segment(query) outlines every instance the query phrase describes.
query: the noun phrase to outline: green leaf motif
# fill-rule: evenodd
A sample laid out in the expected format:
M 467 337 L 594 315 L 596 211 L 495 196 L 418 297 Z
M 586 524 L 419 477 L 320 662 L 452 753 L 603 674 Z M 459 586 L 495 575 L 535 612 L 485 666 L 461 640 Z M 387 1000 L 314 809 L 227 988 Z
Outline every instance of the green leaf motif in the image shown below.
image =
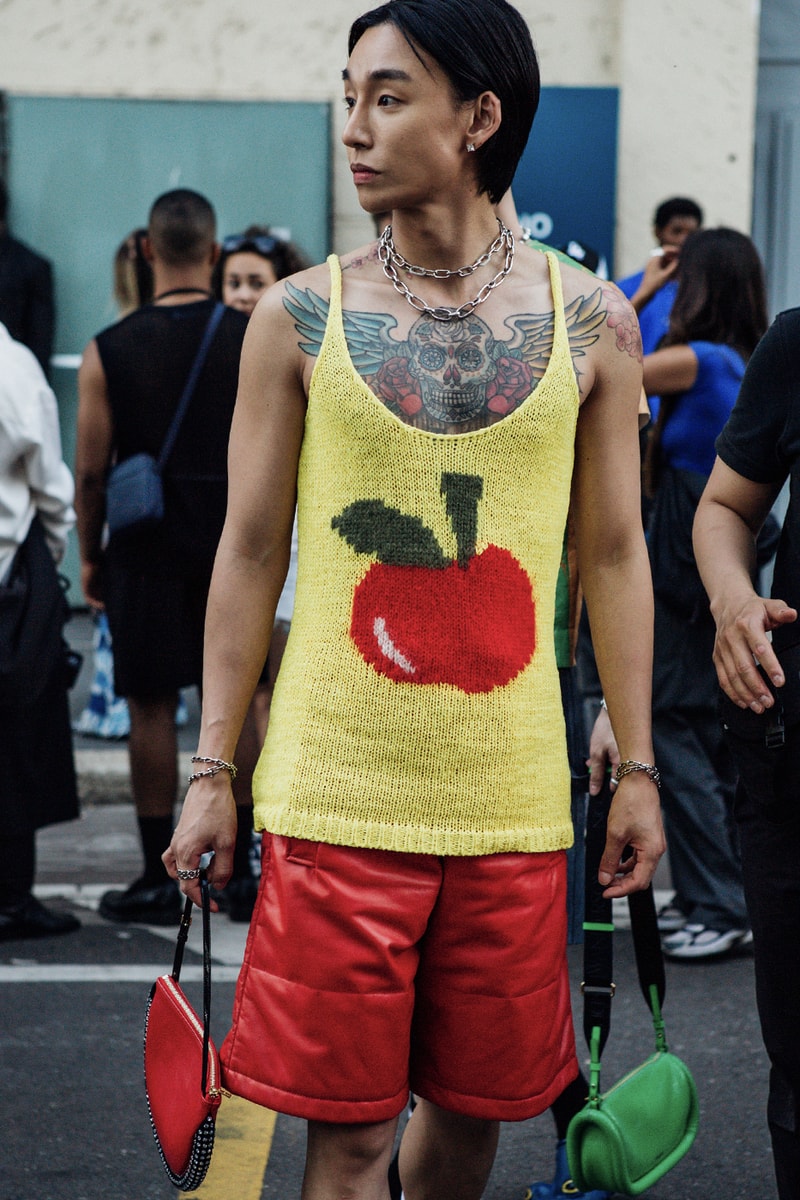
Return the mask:
M 422 566 L 435 569 L 444 569 L 452 561 L 445 557 L 433 533 L 419 518 L 408 515 L 386 505 L 381 500 L 362 500 L 347 506 L 340 515 L 332 519 L 331 525 L 353 548 L 357 553 L 375 555 L 380 562 L 391 565 L 410 566 Z

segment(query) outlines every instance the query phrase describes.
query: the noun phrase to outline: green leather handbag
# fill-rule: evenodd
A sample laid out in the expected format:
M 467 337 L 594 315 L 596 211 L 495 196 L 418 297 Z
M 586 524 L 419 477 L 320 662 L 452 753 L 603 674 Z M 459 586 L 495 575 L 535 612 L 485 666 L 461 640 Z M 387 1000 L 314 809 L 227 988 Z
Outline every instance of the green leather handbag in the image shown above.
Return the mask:
M 656 1028 L 656 1049 L 653 1055 L 626 1075 L 603 1095 L 599 1091 L 599 1058 L 593 1053 L 590 1069 L 590 1092 L 587 1104 L 570 1122 L 567 1135 L 567 1153 L 572 1179 L 581 1191 L 599 1189 L 635 1197 L 648 1189 L 673 1167 L 692 1146 L 698 1127 L 698 1101 L 694 1081 L 686 1065 L 667 1049 L 656 989 L 653 985 L 654 1021 Z
M 655 1035 L 655 1052 L 605 1093 L 600 1092 L 601 1054 L 610 1030 L 611 1003 L 614 993 L 612 903 L 604 898 L 596 874 L 604 843 L 610 795 L 607 784 L 597 797 L 590 797 L 586 833 L 586 891 L 584 933 L 584 1032 L 590 1051 L 589 1095 L 585 1106 L 569 1123 L 566 1142 L 570 1172 L 577 1191 L 601 1190 L 639 1196 L 670 1170 L 689 1151 L 698 1129 L 698 1098 L 690 1069 L 668 1049 L 661 1008 L 665 992 L 665 974 L 652 887 L 628 896 L 639 985 L 651 1014 Z

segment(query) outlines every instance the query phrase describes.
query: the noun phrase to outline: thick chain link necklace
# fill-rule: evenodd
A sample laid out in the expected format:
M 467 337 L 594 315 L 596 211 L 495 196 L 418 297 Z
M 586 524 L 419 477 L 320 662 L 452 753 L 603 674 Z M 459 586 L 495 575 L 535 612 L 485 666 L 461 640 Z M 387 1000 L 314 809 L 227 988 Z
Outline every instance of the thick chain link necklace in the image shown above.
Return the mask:
M 469 265 L 455 269 L 429 269 L 409 263 L 396 249 L 393 242 L 391 225 L 387 225 L 378 242 L 378 257 L 385 274 L 397 292 L 417 311 L 442 322 L 462 319 L 472 313 L 508 275 L 513 265 L 515 250 L 515 240 L 513 234 L 498 217 L 499 233 L 486 252 Z M 429 278 L 444 279 L 470 276 L 502 249 L 505 249 L 504 263 L 495 276 L 483 286 L 474 298 L 455 308 L 444 306 L 429 306 L 407 286 L 398 273 L 398 268 L 412 275 Z

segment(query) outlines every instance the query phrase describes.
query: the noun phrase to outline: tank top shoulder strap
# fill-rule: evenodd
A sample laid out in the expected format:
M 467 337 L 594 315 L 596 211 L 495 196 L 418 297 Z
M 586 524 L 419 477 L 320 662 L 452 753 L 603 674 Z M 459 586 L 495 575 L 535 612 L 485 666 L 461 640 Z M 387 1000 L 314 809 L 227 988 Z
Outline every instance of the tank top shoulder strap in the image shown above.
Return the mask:
M 341 323 L 342 274 L 340 261 L 337 255 L 332 254 L 327 257 L 327 262 L 330 272 L 331 283 L 330 306 L 330 316 L 335 318 Z
M 347 350 L 343 324 L 342 301 L 342 272 L 338 255 L 330 254 L 327 259 L 330 276 L 330 296 L 324 332 L 312 380 L 324 363 L 331 365 L 331 361 L 338 365 L 347 358 Z
M 553 344 L 553 355 L 564 354 L 570 355 L 569 341 L 566 324 L 561 273 L 557 255 L 551 251 L 545 251 L 548 263 L 550 283 L 554 309 L 555 334 Z
M 330 272 L 331 285 L 329 307 L 329 315 L 326 333 L 337 339 L 344 336 L 342 305 L 342 272 L 340 260 L 336 254 L 330 254 L 327 259 Z

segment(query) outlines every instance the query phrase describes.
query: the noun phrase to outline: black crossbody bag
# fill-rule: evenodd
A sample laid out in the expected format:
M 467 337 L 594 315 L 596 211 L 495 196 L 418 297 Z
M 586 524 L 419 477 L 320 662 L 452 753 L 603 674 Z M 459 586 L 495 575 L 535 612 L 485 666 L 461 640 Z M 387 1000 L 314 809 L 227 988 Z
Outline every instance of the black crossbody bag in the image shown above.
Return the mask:
M 112 468 L 107 481 L 106 502 L 106 516 L 110 534 L 131 533 L 159 524 L 164 515 L 162 474 L 175 443 L 208 351 L 225 310 L 223 303 L 217 303 L 213 310 L 158 458 L 144 452 L 134 454 Z

